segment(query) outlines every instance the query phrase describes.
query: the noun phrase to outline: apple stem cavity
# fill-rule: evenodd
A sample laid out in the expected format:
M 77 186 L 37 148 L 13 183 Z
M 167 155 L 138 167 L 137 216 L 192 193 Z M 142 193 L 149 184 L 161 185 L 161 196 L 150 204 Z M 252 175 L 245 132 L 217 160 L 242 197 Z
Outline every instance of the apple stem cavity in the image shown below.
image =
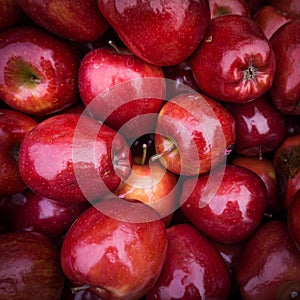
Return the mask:
M 151 157 L 151 161 L 155 161 L 159 159 L 165 155 L 169 153 L 175 149 L 176 147 L 175 143 L 174 145 L 173 143 L 171 146 L 161 153 L 154 155 Z
M 257 70 L 256 69 L 253 65 L 249 65 L 247 69 L 243 71 L 243 79 L 246 80 L 254 80 L 256 77 Z
M 82 285 L 84 286 L 75 287 L 71 288 L 71 292 L 74 294 L 80 291 L 85 290 L 90 288 L 90 285 Z

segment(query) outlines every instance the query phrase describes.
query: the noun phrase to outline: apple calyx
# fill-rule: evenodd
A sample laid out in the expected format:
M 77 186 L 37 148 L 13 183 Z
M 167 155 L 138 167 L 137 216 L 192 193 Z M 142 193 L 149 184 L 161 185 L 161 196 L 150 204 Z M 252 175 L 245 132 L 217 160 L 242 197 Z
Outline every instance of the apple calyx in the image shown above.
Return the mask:
M 247 69 L 243 71 L 243 79 L 246 80 L 254 80 L 256 79 L 257 69 L 251 64 L 250 64 Z

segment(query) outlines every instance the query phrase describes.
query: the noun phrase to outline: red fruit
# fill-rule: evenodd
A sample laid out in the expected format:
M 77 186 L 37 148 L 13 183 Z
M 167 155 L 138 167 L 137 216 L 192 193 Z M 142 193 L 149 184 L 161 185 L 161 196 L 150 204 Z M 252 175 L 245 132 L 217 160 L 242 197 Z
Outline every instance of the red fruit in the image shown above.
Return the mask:
M 31 117 L 19 112 L 9 109 L 0 109 L 0 142 L 1 146 L 0 151 L 0 196 L 16 194 L 24 190 L 26 186 L 20 175 L 18 166 L 19 148 L 26 134 L 37 125 L 37 122 Z
M 296 18 L 300 16 L 300 2 L 297 0 L 268 0 L 268 3 L 274 6 L 278 9 L 290 16 L 294 18 Z
M 225 2 L 222 0 L 208 0 L 210 8 L 211 14 L 211 18 L 214 18 L 223 15 L 230 14 L 243 15 L 249 18 L 251 18 L 251 13 L 250 8 L 248 4 L 245 0 L 228 0 Z
M 152 64 L 162 66 L 179 64 L 189 57 L 199 44 L 207 28 L 210 18 L 210 12 L 208 2 L 203 0 L 173 1 L 168 0 L 166 1 L 159 0 L 159 1 L 126 2 L 97 0 L 100 9 L 103 15 L 114 29 L 124 43 L 135 55 Z
M 31 232 L 13 232 L 0 235 L 0 274 L 1 300 L 22 299 L 50 299 L 57 300 L 61 299 L 64 282 L 64 276 L 61 270 L 59 252 L 55 245 L 47 238 L 37 233 Z
M 166 85 L 162 68 L 149 64 L 137 57 L 127 50 L 122 48 L 117 51 L 112 48 L 99 48 L 89 52 L 82 60 L 78 73 L 78 77 L 79 91 L 83 102 L 87 107 L 86 109 L 93 117 L 102 121 L 109 126 L 116 130 L 120 130 L 123 136 L 130 138 L 136 138 L 146 133 L 153 132 L 156 115 L 164 102 Z M 123 124 L 127 126 L 122 128 Z
M 295 243 L 299 250 L 300 250 L 300 188 L 295 194 L 291 200 L 288 209 L 287 219 L 289 231 Z
M 79 60 L 76 54 L 65 42 L 45 31 L 33 26 L 11 28 L 10 30 L 0 33 L 0 98 L 10 106 L 15 109 L 25 113 L 38 116 L 51 114 L 72 105 L 78 100 L 77 87 L 77 72 L 79 64 Z
M 183 299 L 187 300 L 202 299 L 227 299 L 230 291 L 230 277 L 228 268 L 218 250 L 198 231 L 190 225 L 186 224 L 181 224 L 172 226 L 167 229 L 168 241 L 168 246 L 166 259 L 160 276 L 150 291 L 146 295 L 146 300 L 160 300 Z
M 292 20 L 287 14 L 279 10 L 275 7 L 271 5 L 264 5 L 259 9 L 253 17 L 254 21 L 259 25 L 267 38 L 270 39 L 273 34 L 283 25 L 288 22 Z
M 103 299 L 140 299 L 153 285 L 159 275 L 166 257 L 167 241 L 166 229 L 164 224 L 161 220 L 142 221 L 143 217 L 158 218 L 157 213 L 147 205 L 127 202 L 123 200 L 111 199 L 97 203 L 97 208 L 91 207 L 80 216 L 73 224 L 66 235 L 62 245 L 61 256 L 61 262 L 64 273 L 75 285 L 88 288 Z M 131 205 L 129 210 L 127 205 Z
M 236 266 L 235 275 L 240 288 L 243 300 L 255 300 L 259 299 L 263 300 L 276 299 L 297 299 L 300 293 L 300 254 L 289 234 L 285 221 L 279 220 L 274 221 L 270 221 L 261 226 L 248 242 L 243 251 Z
M 234 148 L 237 153 L 248 156 L 255 156 L 257 157 L 263 153 L 274 151 L 280 146 L 286 135 L 286 127 L 285 125 L 286 119 L 285 115 L 277 110 L 270 99 L 265 95 L 264 95 L 248 103 L 233 104 L 229 104 L 227 108 L 234 118 L 236 125 L 236 139 Z
M 296 115 L 300 115 L 300 107 L 299 103 L 300 93 L 300 72 L 296 62 L 300 60 L 300 20 L 299 18 L 285 24 L 278 29 L 271 38 L 270 42 L 274 50 L 276 61 L 276 70 L 273 84 L 270 90 L 270 94 L 273 102 L 276 107 L 285 114 Z
M 97 4 L 95 0 L 76 1 L 70 0 L 45 0 L 41 1 L 37 0 L 16 0 L 20 6 L 33 21 L 49 31 L 55 34 L 70 40 L 84 42 L 89 42 L 100 38 L 109 27 L 108 24 L 98 9 Z
M 195 185 L 195 179 L 190 178 L 183 182 L 182 192 L 180 197 L 181 209 L 188 219 L 200 230 L 213 239 L 220 242 L 233 243 L 239 242 L 246 239 L 253 234 L 260 224 L 266 208 L 266 201 L 267 197 L 264 183 L 254 172 L 242 167 L 231 165 L 227 165 L 224 167 L 220 167 L 213 170 L 209 174 L 205 174 L 198 177 Z
M 242 103 L 252 100 L 262 95 L 268 91 L 272 84 L 275 70 L 275 59 L 273 51 L 269 42 L 262 32 L 259 26 L 252 20 L 244 16 L 236 15 L 224 15 L 212 20 L 201 43 L 192 56 L 191 61 L 192 70 L 196 81 L 200 89 L 208 95 L 216 99 L 227 102 Z
M 14 26 L 15 26 L 19 23 L 22 16 L 22 11 L 18 5 L 16 0 L 1 0 L 0 3 L 0 32 L 4 31 Z
M 129 176 L 131 160 L 129 148 L 123 138 L 112 129 L 90 118 L 76 114 L 60 114 L 45 120 L 37 125 L 24 139 L 20 149 L 19 166 L 21 177 L 31 190 L 53 200 L 57 200 L 69 204 L 73 204 L 77 202 L 96 199 L 103 194 L 116 189 L 120 183 L 121 179 L 125 179 Z
M 164 166 L 173 173 L 184 175 L 197 175 L 207 172 L 213 167 L 219 164 L 226 158 L 228 149 L 234 144 L 235 138 L 235 125 L 234 120 L 230 113 L 218 102 L 204 95 L 187 93 L 175 97 L 171 99 L 164 105 L 160 111 L 157 121 L 155 133 L 155 144 L 157 155 Z

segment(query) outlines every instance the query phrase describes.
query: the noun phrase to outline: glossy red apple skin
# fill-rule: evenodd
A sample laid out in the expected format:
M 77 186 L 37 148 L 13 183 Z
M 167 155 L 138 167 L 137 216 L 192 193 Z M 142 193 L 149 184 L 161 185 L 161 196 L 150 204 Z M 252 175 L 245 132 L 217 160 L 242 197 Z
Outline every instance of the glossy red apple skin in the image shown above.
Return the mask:
M 286 116 L 276 109 L 269 97 L 266 94 L 256 99 L 247 103 L 233 104 L 229 104 L 227 108 L 234 118 L 236 125 L 236 132 L 235 151 L 240 154 L 248 156 L 254 156 L 258 157 L 260 154 L 276 150 L 282 143 L 286 136 Z
M 132 170 L 130 175 L 126 181 L 121 183 L 114 193 L 119 197 L 127 200 L 133 199 L 138 200 L 154 208 L 162 217 L 166 225 L 170 223 L 173 213 L 177 208 L 177 204 L 179 189 L 177 185 L 178 181 L 177 175 L 167 170 L 161 165 L 159 161 L 155 161 L 145 165 L 133 164 L 132 166 Z
M 210 174 L 199 175 L 196 183 L 190 178 L 184 181 L 180 198 L 181 208 L 183 212 L 192 224 L 211 238 L 219 242 L 232 243 L 240 242 L 248 238 L 259 226 L 265 211 L 267 198 L 265 185 L 258 175 L 251 171 L 242 167 L 231 165 L 226 165 L 225 169 L 221 168 L 213 170 Z M 219 184 L 209 183 L 209 177 L 211 173 L 212 178 L 216 178 L 223 176 Z M 191 191 L 191 186 L 196 186 Z
M 300 89 L 300 76 L 299 69 L 295 63 L 300 60 L 300 22 L 299 18 L 287 23 L 280 27 L 273 35 L 270 40 L 272 47 L 273 47 L 276 59 L 276 70 L 273 84 L 270 90 L 270 95 L 275 106 L 284 113 L 290 115 L 300 115 L 300 107 L 299 103 Z
M 234 14 L 246 16 L 246 17 L 251 18 L 251 13 L 250 8 L 246 0 L 230 0 L 225 2 L 221 0 L 209 0 L 210 11 L 211 13 L 211 18 L 215 18 L 215 17 L 227 14 Z
M 33 118 L 20 112 L 9 109 L 0 109 L 0 142 L 1 146 L 0 155 L 0 196 L 16 194 L 22 191 L 26 188 L 26 185 L 22 179 L 19 172 L 18 163 L 19 148 L 26 134 L 38 124 Z
M 300 16 L 300 4 L 298 0 L 268 0 L 267 2 L 271 5 L 275 6 L 278 9 L 294 18 L 296 18 Z
M 63 236 L 75 220 L 83 211 L 89 207 L 89 203 L 84 202 L 71 205 L 67 205 L 62 202 L 52 200 L 35 193 L 28 189 L 19 194 L 6 197 L 6 201 L 11 203 L 6 204 L 9 206 L 9 214 L 8 218 L 11 231 L 20 231 L 22 230 L 38 232 L 54 240 Z
M 5 300 L 14 299 L 48 299 L 59 300 L 62 293 L 64 282 L 64 275 L 61 269 L 59 252 L 57 247 L 47 238 L 37 233 L 29 232 L 13 232 L 0 235 L 0 261 L 1 265 L 0 274 L 1 299 Z
M 197 1 L 191 0 L 183 2 L 170 1 L 142 2 L 125 2 L 97 0 L 99 8 L 103 15 L 115 30 L 124 43 L 135 55 L 152 64 L 162 66 L 178 64 L 187 59 L 196 48 L 202 39 L 210 19 L 210 12 L 208 2 L 203 0 Z
M 289 231 L 295 243 L 299 250 L 300 250 L 300 188 L 295 194 L 291 200 L 290 204 L 288 208 L 287 221 Z
M 270 39 L 273 34 L 283 25 L 288 22 L 292 20 L 293 19 L 275 7 L 271 5 L 264 5 L 259 9 L 253 17 L 254 21 L 259 25 L 267 38 Z
M 282 220 L 274 220 L 263 224 L 248 242 L 239 259 L 236 266 L 235 275 L 239 284 L 242 296 L 244 300 L 257 299 L 296 299 L 300 292 L 300 271 L 299 267 L 300 261 L 300 254 L 289 234 L 286 222 Z
M 2 32 L 10 28 L 19 24 L 20 20 L 22 17 L 22 11 L 15 0 L 1 0 L 0 3 L 0 32 Z
M 287 137 L 276 151 L 273 158 L 273 162 L 276 172 L 276 177 L 278 178 L 278 182 L 279 192 L 280 198 L 285 208 L 288 209 L 291 199 L 300 187 L 300 158 L 299 160 L 300 152 L 300 134 L 288 137 Z
M 199 87 L 203 92 L 212 97 L 221 101 L 237 103 L 243 103 L 254 99 L 262 95 L 268 91 L 272 84 L 275 70 L 275 58 L 274 53 L 268 40 L 264 35 L 258 25 L 251 19 L 244 16 L 236 15 L 224 15 L 213 19 L 210 24 L 201 43 L 198 48 L 193 54 L 191 60 L 192 70 L 196 81 Z
M 184 299 L 188 300 L 199 299 L 227 299 L 230 289 L 230 277 L 228 268 L 219 252 L 210 241 L 206 239 L 203 235 L 192 226 L 187 224 L 181 224 L 172 226 L 167 229 L 168 243 L 167 257 L 159 278 L 151 290 L 146 295 L 146 300 L 159 300 Z
M 157 279 L 161 271 L 166 256 L 167 244 L 166 228 L 163 222 L 159 220 L 155 220 L 148 222 L 138 222 L 122 221 L 123 214 L 132 214 L 132 211 L 125 211 L 121 204 L 126 201 L 116 202 L 110 198 L 108 204 L 111 210 L 119 210 L 115 215 L 118 218 L 113 218 L 99 210 L 99 206 L 90 208 L 83 213 L 73 224 L 66 235 L 62 245 L 61 256 L 61 262 L 63 270 L 69 280 L 78 286 L 88 285 L 92 291 L 103 299 L 138 299 L 144 295 L 152 286 Z M 147 205 L 142 204 L 136 213 L 153 215 L 155 211 Z M 121 210 L 114 205 L 121 205 Z M 99 202 L 100 207 L 104 202 Z
M 226 158 L 226 150 L 231 147 L 235 140 L 235 123 L 231 114 L 218 102 L 202 94 L 193 94 L 189 93 L 176 96 L 168 101 L 161 109 L 158 116 L 155 133 L 155 145 L 157 154 L 162 156 L 160 159 L 163 165 L 172 172 L 183 175 L 197 175 L 207 172 Z M 171 148 L 175 145 L 174 149 Z
M 230 162 L 234 165 L 242 166 L 251 170 L 257 174 L 261 178 L 264 183 L 266 187 L 267 193 L 267 200 L 266 215 L 269 215 L 271 217 L 275 217 L 282 216 L 283 211 L 283 205 L 281 200 L 278 194 L 278 191 L 276 171 L 272 161 L 270 159 L 257 157 L 249 157 L 238 155 Z
M 99 39 L 109 27 L 108 24 L 98 9 L 96 1 L 92 0 L 80 1 L 65 0 L 61 1 L 52 0 L 40 1 L 16 0 L 20 6 L 31 19 L 42 27 L 55 34 L 70 40 L 82 42 L 90 42 Z
M 128 178 L 130 171 L 131 157 L 128 146 L 124 139 L 112 129 L 88 117 L 75 114 L 60 114 L 45 120 L 37 125 L 24 139 L 20 149 L 19 166 L 21 176 L 24 181 L 31 190 L 48 198 L 69 204 L 89 200 L 93 200 L 108 192 L 117 188 L 121 181 L 121 178 Z
M 45 31 L 35 26 L 21 26 L 6 31 L 0 34 L 0 98 L 14 109 L 32 115 L 38 116 L 50 114 L 63 109 L 75 103 L 78 99 L 77 76 L 77 70 L 79 66 L 79 60 L 77 56 L 65 42 Z
M 139 58 L 126 49 L 121 48 L 116 51 L 114 48 L 102 47 L 89 52 L 83 59 L 79 68 L 78 75 L 78 80 L 79 90 L 83 103 L 87 106 L 87 110 L 93 117 L 98 119 L 116 130 L 120 130 L 123 125 L 127 124 L 127 127 L 121 131 L 122 135 L 129 138 L 135 137 L 136 138 L 143 134 L 153 131 L 153 125 L 156 119 L 156 115 L 164 102 L 166 89 L 163 71 L 160 67 L 149 64 Z M 139 116 L 146 114 L 147 118 L 140 119 Z M 140 85 L 137 90 L 135 84 Z M 150 80 L 143 80 L 148 78 Z M 158 78 L 156 80 L 151 78 Z

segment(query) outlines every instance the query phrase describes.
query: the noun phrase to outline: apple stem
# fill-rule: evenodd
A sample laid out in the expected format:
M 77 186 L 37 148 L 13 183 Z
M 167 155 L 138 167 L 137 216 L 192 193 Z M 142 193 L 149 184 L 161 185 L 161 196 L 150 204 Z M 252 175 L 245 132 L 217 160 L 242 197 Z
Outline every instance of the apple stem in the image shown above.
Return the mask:
M 31 75 L 30 77 L 30 81 L 34 83 L 40 84 L 42 82 L 40 78 L 36 77 L 35 75 Z
M 119 54 L 122 52 L 120 50 L 112 40 L 109 40 L 108 43 L 111 47 L 112 46 L 115 51 Z
M 147 150 L 148 147 L 146 143 L 144 143 L 142 147 L 143 147 L 143 151 L 142 155 L 141 164 L 144 165 L 146 160 Z
M 155 160 L 159 159 L 165 155 L 169 153 L 177 147 L 175 146 L 177 145 L 173 144 L 171 146 L 161 153 L 159 154 L 154 155 L 151 157 L 151 161 L 155 161 Z
M 82 285 L 84 286 L 75 287 L 71 288 L 71 292 L 74 293 L 76 293 L 80 291 L 85 290 L 91 287 L 88 285 Z
M 259 160 L 262 160 L 263 158 L 262 150 L 260 146 L 259 153 Z

